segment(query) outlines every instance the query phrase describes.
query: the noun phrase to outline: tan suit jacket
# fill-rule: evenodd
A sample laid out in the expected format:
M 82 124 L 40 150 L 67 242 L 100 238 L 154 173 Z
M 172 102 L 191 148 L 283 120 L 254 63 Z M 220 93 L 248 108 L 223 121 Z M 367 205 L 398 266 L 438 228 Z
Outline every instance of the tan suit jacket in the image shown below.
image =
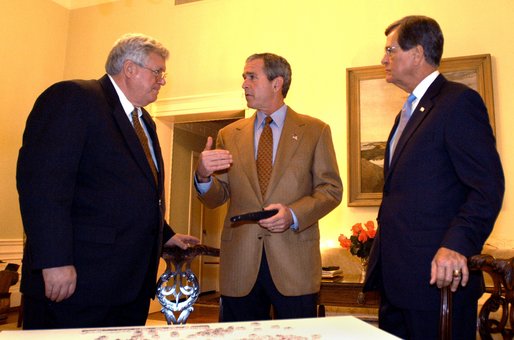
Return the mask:
M 233 157 L 233 164 L 229 170 L 215 175 L 210 189 L 199 199 L 209 207 L 216 207 L 229 200 L 229 206 L 221 238 L 220 290 L 222 295 L 238 297 L 247 295 L 255 284 L 264 246 L 266 253 L 272 278 L 278 290 L 285 296 L 295 296 L 315 293 L 319 291 L 321 276 L 321 259 L 319 247 L 319 235 L 318 220 L 332 210 L 340 203 L 342 196 L 342 183 L 340 178 L 329 126 L 318 119 L 299 114 L 288 108 L 276 155 L 270 182 L 266 195 L 262 197 L 259 186 L 254 155 L 254 125 L 256 114 L 249 118 L 239 120 L 220 130 L 217 140 L 217 148 L 229 150 Z M 229 221 L 231 216 L 259 210 L 272 203 L 281 203 L 290 207 L 298 218 L 299 230 L 295 232 L 289 229 L 282 233 L 271 233 L 254 223 L 234 224 Z

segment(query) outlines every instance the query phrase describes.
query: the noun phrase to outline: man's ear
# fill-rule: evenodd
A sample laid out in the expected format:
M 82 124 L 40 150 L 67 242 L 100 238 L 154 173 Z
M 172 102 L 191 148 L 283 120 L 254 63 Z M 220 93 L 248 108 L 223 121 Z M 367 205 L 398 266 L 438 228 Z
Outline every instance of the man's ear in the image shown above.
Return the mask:
M 136 72 L 137 70 L 137 66 L 134 62 L 130 60 L 126 60 L 123 65 L 122 70 L 122 71 L 125 75 L 128 78 L 132 78 Z
M 275 91 L 282 91 L 282 89 L 284 81 L 283 77 L 279 76 L 274 79 L 273 78 L 272 84 L 274 92 Z
M 424 51 L 424 50 L 423 46 L 419 45 L 416 45 L 413 49 L 413 53 L 417 64 L 419 64 L 423 61 L 425 60 Z

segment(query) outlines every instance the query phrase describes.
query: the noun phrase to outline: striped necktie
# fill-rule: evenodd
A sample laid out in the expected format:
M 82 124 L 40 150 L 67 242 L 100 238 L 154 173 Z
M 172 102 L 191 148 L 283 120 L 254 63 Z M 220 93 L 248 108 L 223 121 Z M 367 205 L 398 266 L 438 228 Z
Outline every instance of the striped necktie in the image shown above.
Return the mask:
M 153 160 L 149 146 L 147 137 L 145 133 L 139 120 L 138 111 L 136 107 L 132 113 L 132 118 L 134 129 L 139 140 L 142 146 L 147 160 L 151 169 L 156 184 L 158 180 L 156 166 Z

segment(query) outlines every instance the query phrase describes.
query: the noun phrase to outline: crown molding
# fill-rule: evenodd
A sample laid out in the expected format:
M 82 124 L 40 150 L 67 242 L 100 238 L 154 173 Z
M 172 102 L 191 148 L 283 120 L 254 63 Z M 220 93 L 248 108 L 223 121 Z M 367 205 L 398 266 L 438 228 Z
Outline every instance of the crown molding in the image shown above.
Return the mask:
M 87 7 L 99 5 L 106 3 L 118 1 L 120 0 L 51 0 L 54 2 L 69 10 L 72 10 Z
M 158 100 L 150 106 L 150 111 L 152 116 L 157 118 L 164 117 L 177 117 L 209 113 L 220 112 L 221 116 L 226 115 L 230 116 L 235 112 L 245 111 L 247 113 L 247 108 L 243 93 L 240 91 L 232 91 L 234 92 L 214 93 L 200 95 L 176 97 Z

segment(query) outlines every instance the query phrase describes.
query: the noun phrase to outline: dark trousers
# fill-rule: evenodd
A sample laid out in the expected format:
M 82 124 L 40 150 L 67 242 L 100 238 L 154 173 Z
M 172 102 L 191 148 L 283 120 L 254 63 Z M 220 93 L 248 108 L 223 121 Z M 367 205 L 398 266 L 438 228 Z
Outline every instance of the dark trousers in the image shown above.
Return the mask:
M 237 297 L 221 296 L 220 317 L 220 322 L 270 320 L 271 318 L 271 308 L 273 305 L 273 319 L 279 319 L 300 318 L 317 317 L 317 294 L 312 294 L 297 296 L 284 296 L 278 291 L 273 282 L 269 269 L 266 255 L 263 248 L 263 253 L 260 267 L 256 283 L 249 294 L 243 297 Z M 292 282 L 289 284 L 293 285 L 296 283 Z
M 428 340 L 432 339 L 436 340 L 440 337 L 438 333 L 440 318 L 440 311 L 420 311 L 400 308 L 393 305 L 382 291 L 379 312 L 379 328 L 402 339 L 417 340 Z M 477 301 L 471 301 L 464 306 L 456 306 L 454 302 L 452 313 L 452 339 L 465 340 L 472 340 L 476 339 L 477 311 Z
M 95 327 L 112 327 L 135 326 L 144 326 L 148 315 L 150 300 L 147 294 L 141 294 L 136 300 L 128 304 L 113 306 L 76 305 L 64 303 L 58 303 L 52 302 L 47 299 L 43 300 L 37 299 L 24 295 L 23 306 L 23 329 L 27 330 L 32 329 L 84 328 Z

